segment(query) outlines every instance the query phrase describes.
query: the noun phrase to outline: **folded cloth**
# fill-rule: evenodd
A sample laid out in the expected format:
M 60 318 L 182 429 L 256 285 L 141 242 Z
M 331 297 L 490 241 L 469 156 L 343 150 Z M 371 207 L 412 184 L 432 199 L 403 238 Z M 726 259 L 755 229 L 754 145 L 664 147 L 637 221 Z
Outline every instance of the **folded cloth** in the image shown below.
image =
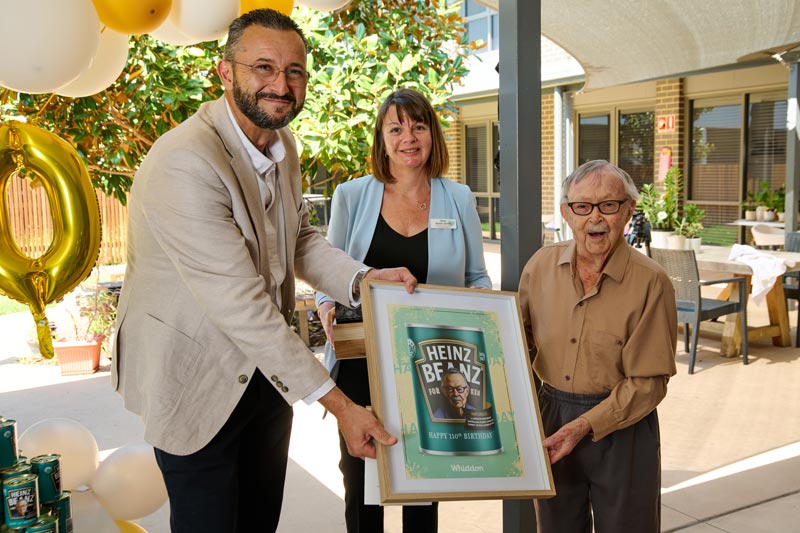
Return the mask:
M 784 260 L 773 255 L 746 245 L 734 244 L 728 258 L 750 266 L 753 272 L 751 283 L 751 298 L 758 306 L 762 303 L 766 295 L 772 288 L 774 284 L 786 271 L 786 265 Z

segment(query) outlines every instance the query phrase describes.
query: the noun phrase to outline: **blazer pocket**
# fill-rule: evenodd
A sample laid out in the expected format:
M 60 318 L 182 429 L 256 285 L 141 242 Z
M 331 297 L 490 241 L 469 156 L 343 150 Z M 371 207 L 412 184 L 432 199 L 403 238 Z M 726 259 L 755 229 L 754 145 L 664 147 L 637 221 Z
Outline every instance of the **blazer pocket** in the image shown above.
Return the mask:
M 142 370 L 141 382 L 148 406 L 147 410 L 152 414 L 165 415 L 173 411 L 179 402 L 186 388 L 196 374 L 202 346 L 186 335 L 150 314 L 146 318 L 147 327 L 146 340 L 143 344 L 147 353 L 140 355 L 150 363 L 139 366 Z

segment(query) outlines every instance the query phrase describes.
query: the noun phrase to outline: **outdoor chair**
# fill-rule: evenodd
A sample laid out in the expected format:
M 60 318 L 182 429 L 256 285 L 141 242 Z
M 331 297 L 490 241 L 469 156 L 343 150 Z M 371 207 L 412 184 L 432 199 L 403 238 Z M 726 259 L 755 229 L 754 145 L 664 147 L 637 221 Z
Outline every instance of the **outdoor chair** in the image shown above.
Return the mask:
M 753 237 L 753 241 L 756 247 L 773 249 L 784 246 L 785 236 L 784 229 L 763 224 L 755 224 L 751 229 L 751 233 Z
M 701 282 L 694 250 L 675 250 L 651 248 L 651 257 L 664 269 L 671 280 L 675 291 L 678 316 L 678 321 L 684 324 L 684 335 L 685 351 L 689 352 L 690 356 L 688 373 L 693 375 L 696 355 L 700 322 L 715 319 L 730 314 L 739 313 L 741 322 L 743 364 L 748 365 L 747 319 L 746 314 L 747 301 L 745 276 L 735 277 Z M 738 301 L 732 301 L 701 297 L 701 287 L 719 283 L 738 283 Z M 690 323 L 692 336 L 690 346 L 689 335 Z
M 795 346 L 800 348 L 800 272 L 790 272 L 783 275 L 783 287 L 786 300 L 792 299 L 798 301 L 798 316 L 796 326 L 796 331 Z M 788 252 L 800 252 L 800 231 L 795 231 L 787 233 L 784 250 Z

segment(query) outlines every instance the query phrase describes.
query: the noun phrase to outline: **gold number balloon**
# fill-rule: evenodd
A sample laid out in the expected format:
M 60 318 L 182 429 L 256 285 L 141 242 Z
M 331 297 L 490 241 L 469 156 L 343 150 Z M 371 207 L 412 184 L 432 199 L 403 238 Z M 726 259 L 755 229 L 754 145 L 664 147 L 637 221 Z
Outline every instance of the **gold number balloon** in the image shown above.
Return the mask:
M 66 142 L 54 134 L 31 125 L 12 121 L 0 126 L 0 292 L 29 306 L 35 320 L 41 353 L 47 358 L 52 358 L 53 352 L 51 335 L 45 312 L 46 305 L 59 299 L 74 288 L 89 275 L 97 259 L 100 246 L 100 213 L 94 189 L 85 167 L 75 150 Z M 24 254 L 15 242 L 8 219 L 8 187 L 10 178 L 24 169 L 27 178 L 38 181 L 44 188 L 53 218 L 53 238 L 49 247 L 41 257 L 34 259 Z
M 294 5 L 294 0 L 240 0 L 240 14 L 243 14 L 252 10 L 262 8 L 270 8 L 280 12 L 286 15 L 291 15 Z

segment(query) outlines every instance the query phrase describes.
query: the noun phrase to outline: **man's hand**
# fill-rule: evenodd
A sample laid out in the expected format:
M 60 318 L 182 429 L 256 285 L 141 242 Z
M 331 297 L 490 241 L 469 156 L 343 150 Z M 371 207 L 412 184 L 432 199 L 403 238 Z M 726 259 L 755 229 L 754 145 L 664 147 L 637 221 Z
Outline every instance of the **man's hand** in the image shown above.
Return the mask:
M 578 418 L 561 427 L 558 431 L 544 440 L 543 445 L 547 449 L 551 465 L 562 458 L 569 454 L 575 447 L 591 430 L 590 424 L 584 418 Z
M 364 277 L 364 279 L 373 279 L 385 281 L 390 281 L 403 282 L 408 293 L 412 294 L 417 285 L 417 281 L 407 268 L 403 267 L 397 268 L 375 269 L 369 270 Z
M 351 456 L 362 459 L 366 457 L 372 458 L 376 457 L 375 443 L 390 446 L 397 443 L 397 438 L 389 434 L 370 411 L 352 402 L 339 388 L 335 387 L 318 401 L 337 418 L 339 428 L 346 441 L 348 452 Z
M 334 347 L 333 322 L 335 318 L 335 303 L 330 301 L 325 301 L 318 307 L 318 315 L 325 334 L 332 348 Z

